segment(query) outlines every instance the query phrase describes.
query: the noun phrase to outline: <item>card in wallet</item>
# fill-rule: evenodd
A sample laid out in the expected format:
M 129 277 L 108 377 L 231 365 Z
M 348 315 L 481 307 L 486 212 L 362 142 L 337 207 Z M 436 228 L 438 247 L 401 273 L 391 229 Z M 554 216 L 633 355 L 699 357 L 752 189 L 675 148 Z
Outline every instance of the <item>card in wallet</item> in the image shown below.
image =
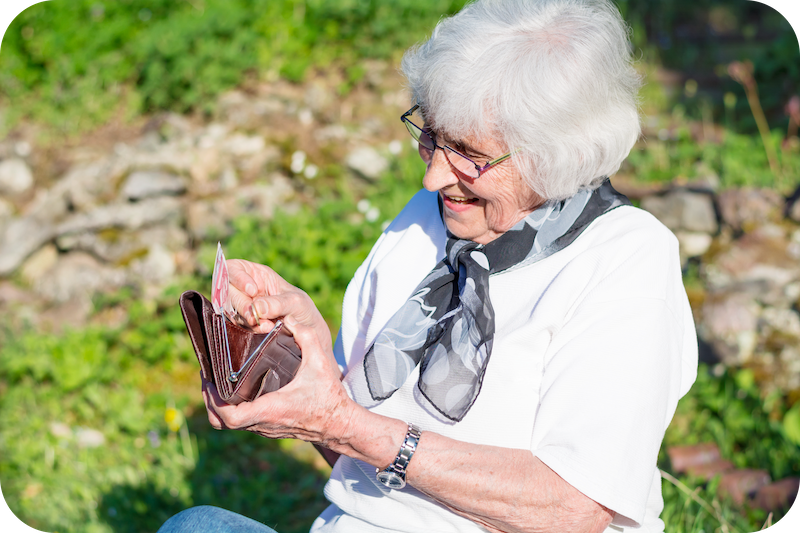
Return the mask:
M 180 305 L 185 323 L 201 368 L 202 378 L 215 384 L 221 399 L 230 404 L 252 401 L 265 393 L 277 390 L 290 382 L 294 377 L 300 365 L 301 351 L 280 320 L 269 333 L 259 334 L 231 322 L 224 314 L 215 313 L 211 302 L 197 291 L 186 291 L 180 297 Z

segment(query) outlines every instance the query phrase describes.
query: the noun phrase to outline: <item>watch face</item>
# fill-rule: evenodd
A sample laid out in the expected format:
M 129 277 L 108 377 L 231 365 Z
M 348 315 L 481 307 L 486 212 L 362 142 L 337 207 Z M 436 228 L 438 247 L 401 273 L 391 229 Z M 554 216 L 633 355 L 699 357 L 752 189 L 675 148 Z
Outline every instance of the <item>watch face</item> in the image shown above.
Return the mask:
M 406 484 L 406 480 L 397 473 L 393 471 L 384 470 L 377 474 L 377 479 L 383 484 L 388 487 L 392 489 L 402 489 Z

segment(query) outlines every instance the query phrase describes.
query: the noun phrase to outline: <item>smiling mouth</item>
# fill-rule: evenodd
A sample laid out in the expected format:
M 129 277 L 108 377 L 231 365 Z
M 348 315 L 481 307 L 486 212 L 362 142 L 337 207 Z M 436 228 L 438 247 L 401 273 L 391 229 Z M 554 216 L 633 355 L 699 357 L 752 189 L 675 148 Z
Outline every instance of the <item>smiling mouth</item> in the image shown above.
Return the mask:
M 448 201 L 458 205 L 465 205 L 475 203 L 479 200 L 476 198 L 472 198 L 453 196 L 445 195 L 445 197 Z

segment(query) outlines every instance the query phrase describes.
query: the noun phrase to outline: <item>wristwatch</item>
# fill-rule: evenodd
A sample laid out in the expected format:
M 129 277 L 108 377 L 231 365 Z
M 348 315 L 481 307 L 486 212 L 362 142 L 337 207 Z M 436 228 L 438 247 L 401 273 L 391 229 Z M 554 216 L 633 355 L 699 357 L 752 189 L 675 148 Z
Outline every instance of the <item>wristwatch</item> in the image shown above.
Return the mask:
M 386 486 L 392 489 L 401 489 L 405 487 L 406 483 L 406 469 L 415 452 L 417 446 L 421 435 L 421 430 L 413 424 L 409 423 L 407 433 L 404 441 L 397 456 L 391 465 L 383 470 L 376 468 L 376 474 L 377 480 Z

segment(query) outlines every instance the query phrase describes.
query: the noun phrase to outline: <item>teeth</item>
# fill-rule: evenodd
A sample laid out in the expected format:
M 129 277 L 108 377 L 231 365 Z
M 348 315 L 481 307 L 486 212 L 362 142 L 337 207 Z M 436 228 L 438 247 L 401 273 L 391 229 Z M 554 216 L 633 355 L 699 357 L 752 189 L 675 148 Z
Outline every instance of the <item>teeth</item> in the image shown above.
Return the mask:
M 462 197 L 455 197 L 449 196 L 448 198 L 451 202 L 460 204 L 473 202 L 475 200 L 470 198 Z

